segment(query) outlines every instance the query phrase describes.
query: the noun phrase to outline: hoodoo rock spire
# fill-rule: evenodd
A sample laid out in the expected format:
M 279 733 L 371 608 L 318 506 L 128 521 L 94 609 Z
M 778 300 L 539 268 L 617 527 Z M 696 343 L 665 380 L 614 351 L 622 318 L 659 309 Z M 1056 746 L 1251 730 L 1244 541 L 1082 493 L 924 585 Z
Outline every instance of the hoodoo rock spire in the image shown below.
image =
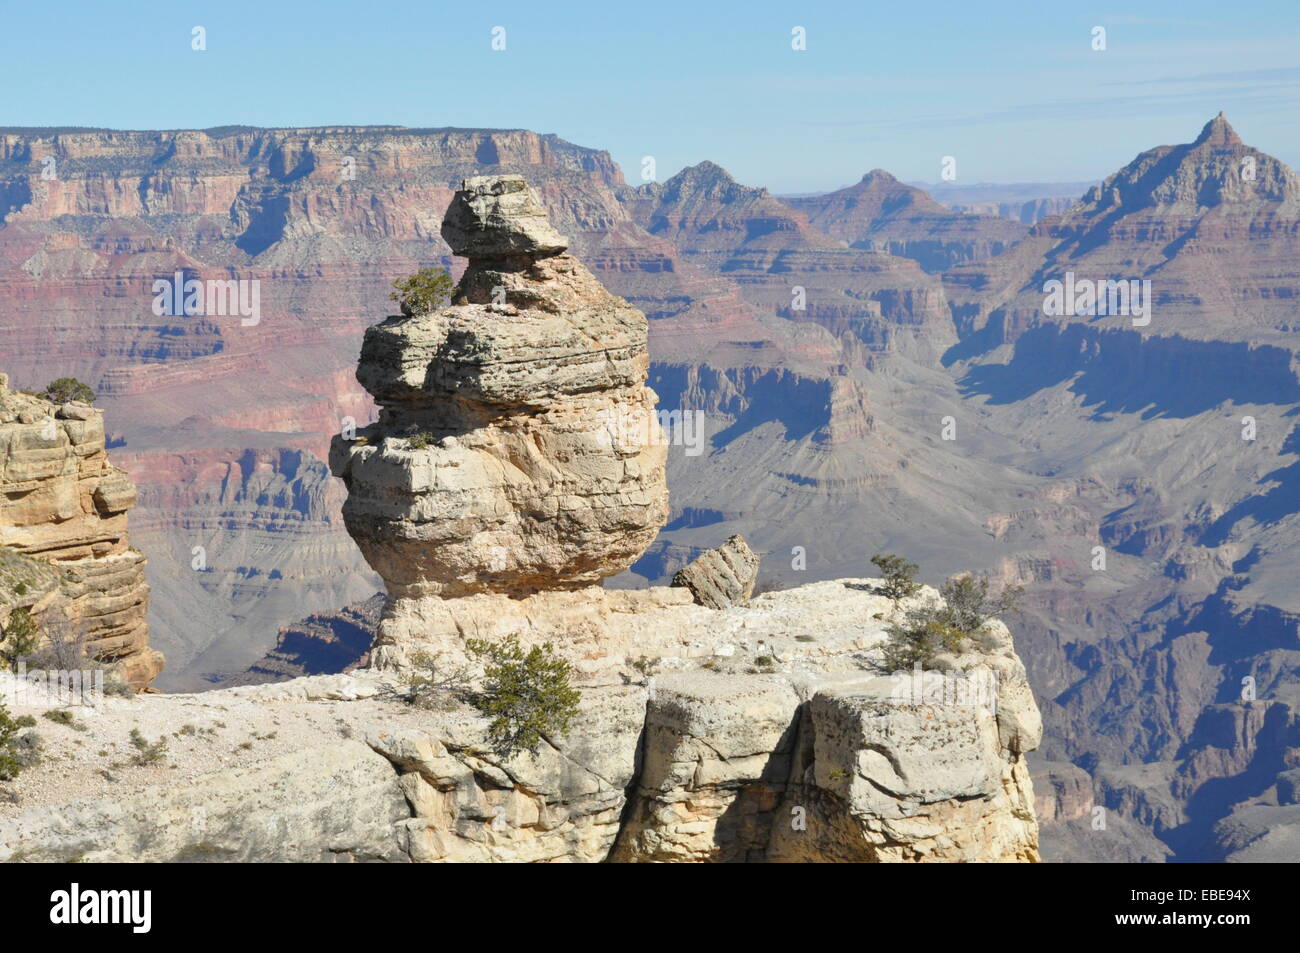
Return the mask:
M 518 174 L 470 178 L 456 194 L 442 225 L 443 236 L 470 263 L 449 306 L 424 315 L 394 316 L 367 331 L 357 376 L 381 407 L 379 421 L 353 438 L 335 437 L 330 466 L 349 488 L 344 520 L 367 560 L 388 584 L 390 618 L 398 600 L 450 600 L 478 594 L 520 598 L 541 592 L 582 590 L 626 569 L 647 547 L 667 518 L 666 449 L 655 416 L 655 394 L 645 386 L 648 368 L 647 323 L 643 314 L 607 291 L 566 249 L 568 241 L 551 226 L 536 195 Z

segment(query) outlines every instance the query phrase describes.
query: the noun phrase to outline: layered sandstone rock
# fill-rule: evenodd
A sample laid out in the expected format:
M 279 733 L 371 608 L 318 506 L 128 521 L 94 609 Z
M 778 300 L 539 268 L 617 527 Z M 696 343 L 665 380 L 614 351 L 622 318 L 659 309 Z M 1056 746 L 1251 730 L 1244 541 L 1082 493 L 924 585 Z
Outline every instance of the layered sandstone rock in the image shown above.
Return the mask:
M 74 403 L 59 405 L 7 388 L 7 377 L 0 374 L 0 552 L 5 552 L 6 583 L 0 587 L 0 623 L 7 619 L 14 608 L 27 605 L 38 613 L 47 638 L 56 630 L 58 638 L 82 643 L 90 657 L 116 664 L 123 678 L 137 688 L 147 687 L 163 668 L 163 656 L 148 645 L 147 614 L 149 591 L 144 572 L 145 557 L 128 542 L 126 513 L 136 502 L 135 487 L 124 472 L 112 466 L 106 455 L 102 413 L 87 405 Z
M 422 315 L 392 317 L 367 331 L 357 376 L 382 408 L 376 425 L 334 438 L 330 466 L 349 488 L 344 521 L 369 563 L 385 580 L 391 601 L 378 639 L 377 662 L 399 661 L 407 635 L 392 618 L 415 614 L 450 625 L 425 635 L 434 641 L 464 628 L 449 621 L 460 612 L 498 614 L 492 606 L 535 594 L 573 593 L 623 570 L 642 553 L 666 519 L 665 444 L 654 414 L 655 394 L 645 386 L 648 364 L 645 316 L 605 290 L 583 265 L 564 251 L 567 243 L 548 223 L 536 197 L 519 175 L 469 179 L 453 201 L 442 230 L 453 249 L 471 260 L 453 297 L 459 304 Z
M 417 652 L 460 657 L 467 637 L 551 642 L 570 662 L 583 695 L 582 712 L 566 736 L 505 762 L 490 755 L 481 715 L 448 712 L 434 730 L 369 733 L 370 745 L 393 761 L 413 814 L 400 833 L 403 852 L 415 860 L 862 861 L 1037 860 L 1037 832 L 1024 754 L 1039 742 L 1039 716 L 1006 630 L 995 623 L 967 654 L 942 658 L 938 682 L 987 676 L 995 686 L 978 702 L 958 702 L 920 690 L 921 674 L 880 674 L 890 604 L 865 581 L 822 583 L 751 600 L 759 560 L 739 536 L 690 565 L 676 587 L 605 591 L 598 582 L 626 567 L 652 539 L 666 517 L 665 452 L 646 386 L 645 319 L 605 290 L 570 256 L 521 177 L 469 179 L 447 212 L 442 235 L 471 261 L 448 308 L 391 318 L 367 332 L 357 376 L 382 407 L 377 425 L 335 438 L 330 463 L 349 488 L 344 519 L 370 564 L 386 579 L 389 596 L 371 655 L 372 670 L 402 670 Z

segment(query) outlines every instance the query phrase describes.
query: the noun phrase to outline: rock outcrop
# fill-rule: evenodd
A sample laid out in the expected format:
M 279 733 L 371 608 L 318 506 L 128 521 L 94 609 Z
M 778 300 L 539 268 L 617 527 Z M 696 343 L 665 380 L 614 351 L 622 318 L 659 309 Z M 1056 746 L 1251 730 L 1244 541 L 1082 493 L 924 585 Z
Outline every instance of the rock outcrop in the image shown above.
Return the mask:
M 722 546 L 705 552 L 675 574 L 671 585 L 688 588 L 698 604 L 714 608 L 724 608 L 745 603 L 752 594 L 758 575 L 760 561 L 741 536 L 736 535 L 729 538 Z
M 648 364 L 646 320 L 641 313 L 605 290 L 583 265 L 564 251 L 567 243 L 549 224 L 536 197 L 520 176 L 470 178 L 452 202 L 442 230 L 454 251 L 471 259 L 452 299 L 461 303 L 425 314 L 390 318 L 366 332 L 357 377 L 382 408 L 376 425 L 334 438 L 330 466 L 349 488 L 343 518 L 367 560 L 385 581 L 390 599 L 374 650 L 377 665 L 399 664 L 411 641 L 459 643 L 471 619 L 515 615 L 514 603 L 553 596 L 573 608 L 600 599 L 599 580 L 623 571 L 643 552 L 667 518 L 666 445 L 654 413 L 655 394 L 645 386 Z
M 927 673 L 879 673 L 890 601 L 874 591 L 878 580 L 850 579 L 761 594 L 744 606 L 718 610 L 692 604 L 685 589 L 615 594 L 601 639 L 572 650 L 582 700 L 567 734 L 546 738 L 537 750 L 502 759 L 489 745 L 486 717 L 451 694 L 429 708 L 409 705 L 400 673 L 366 670 L 200 693 L 107 698 L 98 711 L 72 709 L 76 727 L 41 722 L 43 761 L 0 790 L 0 860 L 552 862 L 1035 861 L 1038 834 L 1025 755 L 1039 740 L 1038 712 L 1005 628 L 998 622 L 969 652 L 942 656 Z M 37 714 L 49 707 L 0 672 L 0 697 L 15 715 Z M 150 741 L 166 736 L 166 756 L 155 764 L 133 761 L 132 728 Z
M 1037 860 L 1037 831 L 1025 754 L 1039 743 L 1040 719 L 1006 629 L 996 623 L 965 654 L 944 656 L 932 673 L 881 672 L 890 603 L 865 582 L 820 583 L 750 601 L 759 560 L 738 536 L 686 568 L 677 587 L 606 591 L 599 581 L 626 568 L 653 538 L 668 512 L 663 443 L 646 380 L 645 318 L 608 292 L 571 256 L 520 176 L 470 178 L 454 200 L 441 229 L 454 250 L 471 258 L 449 307 L 391 318 L 367 331 L 357 376 L 382 408 L 376 425 L 334 438 L 330 465 L 347 486 L 346 525 L 389 590 L 369 664 L 398 678 L 419 653 L 459 662 L 466 637 L 550 642 L 572 664 L 584 701 L 569 735 L 507 762 L 489 754 L 482 716 L 465 710 L 415 731 L 370 733 L 371 745 L 396 764 L 413 815 L 402 832 L 404 853 L 417 860 L 844 861 Z
M 149 647 L 146 616 L 149 596 L 144 556 L 129 544 L 126 513 L 136 502 L 136 490 L 126 473 L 112 466 L 107 458 L 102 413 L 88 405 L 74 402 L 56 405 L 44 399 L 9 389 L 7 375 L 0 375 L 0 555 L 0 623 L 6 622 L 14 609 L 25 606 L 38 615 L 47 645 L 50 638 L 79 643 L 90 658 L 115 665 L 122 679 L 138 689 L 146 688 L 163 668 L 163 655 Z

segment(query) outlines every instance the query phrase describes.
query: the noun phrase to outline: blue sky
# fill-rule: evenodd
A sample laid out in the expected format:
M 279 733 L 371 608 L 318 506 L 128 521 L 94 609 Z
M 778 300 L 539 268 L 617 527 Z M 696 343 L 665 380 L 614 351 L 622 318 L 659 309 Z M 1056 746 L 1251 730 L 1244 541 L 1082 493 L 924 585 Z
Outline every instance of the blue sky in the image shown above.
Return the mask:
M 1102 177 L 1152 145 L 1188 141 L 1222 108 L 1245 141 L 1294 165 L 1300 162 L 1300 0 L 1112 4 L 1065 2 L 841 2 L 657 3 L 302 2 L 20 2 L 10 1 L 0 11 L 0 54 L 5 86 L 0 125 L 86 125 L 119 128 L 198 128 L 227 124 L 274 125 L 370 124 L 528 128 L 610 151 L 630 180 L 638 180 L 641 156 L 654 155 L 660 180 L 703 158 L 717 161 L 743 182 L 782 192 L 817 191 L 850 183 L 882 166 L 904 180 L 936 181 L 943 155 L 956 157 L 957 183 L 1085 180 Z M 191 29 L 205 27 L 207 50 L 191 50 Z M 790 49 L 794 26 L 806 28 L 807 50 Z M 1106 50 L 1091 49 L 1093 27 L 1106 28 Z M 505 26 L 506 50 L 491 49 L 494 26 Z

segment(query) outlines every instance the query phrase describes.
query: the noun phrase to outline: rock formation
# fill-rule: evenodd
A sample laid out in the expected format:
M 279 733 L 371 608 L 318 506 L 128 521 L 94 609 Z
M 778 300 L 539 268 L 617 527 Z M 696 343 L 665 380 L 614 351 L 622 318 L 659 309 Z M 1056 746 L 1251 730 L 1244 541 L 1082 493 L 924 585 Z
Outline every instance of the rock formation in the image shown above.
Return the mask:
M 397 673 L 368 670 L 200 693 L 109 698 L 93 719 L 73 710 L 82 730 L 41 723 L 45 760 L 1 788 L 0 860 L 521 862 L 1036 861 L 1037 827 L 1025 754 L 1039 742 L 1039 716 L 1005 627 L 997 622 L 971 651 L 941 657 L 927 673 L 876 673 L 891 600 L 875 593 L 876 579 L 818 583 L 757 596 L 748 605 L 718 610 L 692 604 L 684 588 L 609 594 L 613 606 L 599 642 L 575 646 L 579 672 L 582 706 L 568 733 L 506 760 L 492 753 L 484 715 L 453 697 L 437 707 L 411 707 Z M 130 763 L 132 728 L 149 740 L 167 735 L 167 760 L 151 766 Z M 19 716 L 48 708 L 14 696 L 11 676 L 0 672 L 0 698 Z M 104 771 L 106 749 L 124 762 Z
M 736 535 L 729 538 L 722 546 L 704 553 L 674 575 L 672 585 L 687 587 L 697 603 L 713 608 L 725 608 L 729 606 L 742 605 L 751 597 L 758 576 L 759 560 L 740 535 Z
M 827 582 L 750 601 L 759 560 L 738 536 L 686 569 L 680 587 L 605 591 L 599 581 L 625 568 L 650 542 L 667 515 L 663 440 L 653 414 L 655 396 L 644 384 L 647 360 L 644 317 L 608 292 L 569 254 L 522 177 L 471 178 L 456 195 L 441 230 L 453 248 L 471 259 L 448 307 L 390 318 L 367 331 L 357 375 L 382 408 L 376 425 L 334 438 L 330 465 L 349 488 L 344 520 L 362 551 L 389 587 L 371 658 L 372 671 L 401 673 L 419 652 L 463 659 L 466 636 L 550 641 L 573 665 L 584 696 L 579 725 L 535 754 L 503 762 L 486 754 L 481 716 L 452 712 L 416 731 L 370 733 L 371 746 L 394 762 L 413 817 L 403 824 L 402 851 L 417 860 L 613 859 L 622 861 L 843 860 L 1037 860 L 1037 839 L 1025 753 L 1038 744 L 1039 716 L 1005 627 L 994 624 L 978 647 L 942 659 L 935 673 L 881 673 L 889 602 L 866 583 Z M 941 688 L 984 681 L 988 689 L 979 701 L 958 701 Z M 484 823 L 503 834 L 480 837 Z
M 821 582 L 750 598 L 758 559 L 735 537 L 689 572 L 703 606 L 687 586 L 607 591 L 600 584 L 642 553 L 668 515 L 663 446 L 646 377 L 646 321 L 570 256 L 522 178 L 499 176 L 466 181 L 444 222 L 444 235 L 471 260 L 448 308 L 390 318 L 367 331 L 357 375 L 381 407 L 378 423 L 334 439 L 330 464 L 347 486 L 346 525 L 389 589 L 367 670 L 195 694 L 108 700 L 80 737 L 48 736 L 48 762 L 27 768 L 0 802 L 0 860 L 752 861 L 1037 861 L 1037 831 L 1026 756 L 1040 741 L 1039 714 L 1006 627 L 996 622 L 922 672 L 883 671 L 892 602 L 868 579 Z M 406 677 L 416 652 L 458 657 L 467 636 L 548 640 L 570 662 L 582 702 L 566 733 L 548 732 L 536 749 L 502 757 L 489 742 L 488 720 L 466 694 L 448 690 L 436 705 L 412 706 Z M 131 761 L 108 773 L 85 753 L 130 746 L 132 730 L 169 737 L 169 766 Z M 3 676 L 0 694 L 20 716 L 32 708 Z M 234 752 L 214 772 L 210 745 Z
M 149 596 L 144 556 L 129 544 L 126 512 L 136 503 L 136 490 L 129 477 L 107 460 L 102 413 L 86 404 L 73 402 L 60 405 L 9 388 L 7 375 L 0 374 L 0 553 L 4 553 L 4 581 L 0 583 L 0 623 L 7 621 L 14 608 L 28 607 L 38 614 L 46 643 L 55 629 L 57 638 L 82 643 L 89 657 L 114 664 L 123 679 L 138 689 L 146 688 L 163 668 L 162 654 L 149 647 L 146 616 Z
M 610 293 L 571 255 L 521 176 L 468 179 L 448 210 L 442 231 L 454 251 L 471 260 L 452 298 L 461 303 L 425 314 L 393 317 L 366 331 L 357 376 L 382 409 L 377 424 L 334 439 L 330 466 L 349 488 L 343 518 L 366 558 L 386 583 L 390 599 L 376 644 L 376 664 L 398 663 L 411 639 L 459 641 L 470 622 L 510 615 L 522 598 L 540 606 L 552 594 L 571 607 L 599 607 L 599 581 L 620 572 L 642 553 L 667 518 L 666 443 L 654 414 L 655 394 L 644 385 L 649 364 L 645 316 Z

